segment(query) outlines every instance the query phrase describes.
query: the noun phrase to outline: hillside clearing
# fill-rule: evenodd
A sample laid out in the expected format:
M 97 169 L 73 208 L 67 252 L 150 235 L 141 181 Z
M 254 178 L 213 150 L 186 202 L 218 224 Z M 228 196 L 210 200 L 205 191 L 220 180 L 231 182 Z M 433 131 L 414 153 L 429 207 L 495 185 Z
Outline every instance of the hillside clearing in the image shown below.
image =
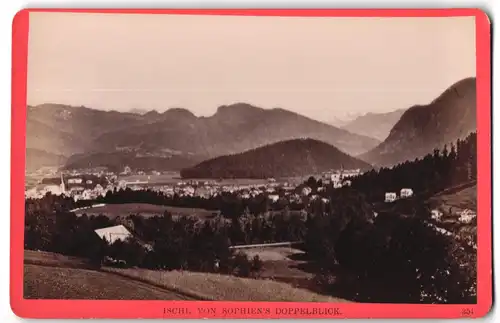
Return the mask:
M 258 255 L 264 265 L 259 273 L 259 279 L 270 279 L 286 283 L 294 287 L 309 289 L 313 286 L 312 280 L 315 276 L 312 272 L 307 270 L 311 265 L 306 258 L 305 252 L 299 249 L 292 247 L 267 247 L 263 248 L 259 248 L 241 249 L 237 251 L 244 253 L 251 259 Z
M 124 203 L 122 204 L 108 204 L 79 209 L 74 210 L 74 213 L 78 216 L 85 214 L 89 216 L 92 215 L 96 216 L 101 214 L 113 219 L 119 216 L 127 216 L 132 214 L 139 215 L 146 217 L 150 217 L 158 215 L 162 215 L 166 211 L 170 212 L 173 216 L 192 216 L 200 218 L 209 218 L 218 212 L 196 208 L 188 208 L 158 205 L 143 203 Z
M 430 199 L 431 204 L 432 206 L 448 213 L 451 208 L 451 213 L 460 212 L 466 209 L 469 209 L 475 211 L 477 210 L 477 184 L 475 184 L 470 186 L 466 186 L 463 188 L 455 190 L 451 190 L 437 194 Z

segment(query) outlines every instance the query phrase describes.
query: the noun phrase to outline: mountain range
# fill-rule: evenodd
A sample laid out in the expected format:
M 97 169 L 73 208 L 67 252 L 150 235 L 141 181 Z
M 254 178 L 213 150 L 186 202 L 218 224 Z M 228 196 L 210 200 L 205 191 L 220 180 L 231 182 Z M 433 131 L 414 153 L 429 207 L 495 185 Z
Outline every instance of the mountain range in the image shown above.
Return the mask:
M 311 139 L 293 139 L 268 145 L 237 154 L 219 157 L 205 161 L 193 167 L 181 170 L 182 178 L 251 178 L 290 177 L 311 175 L 342 167 L 365 170 L 372 169 L 369 164 L 353 157 L 326 143 Z
M 323 152 L 316 140 L 374 166 L 389 166 L 419 157 L 476 131 L 476 78 L 468 78 L 455 83 L 427 105 L 419 105 L 385 114 L 369 114 L 359 117 L 341 129 L 280 108 L 264 109 L 245 103 L 239 103 L 219 107 L 214 115 L 207 117 L 198 117 L 188 110 L 180 108 L 170 109 L 161 113 L 154 110 L 144 113 L 106 111 L 56 104 L 45 104 L 35 107 L 29 106 L 27 112 L 27 168 L 64 165 L 68 168 L 84 168 L 106 166 L 114 170 L 119 170 L 128 165 L 134 169 L 179 170 L 184 168 L 189 169 L 203 161 L 223 156 L 233 156 L 263 147 L 272 156 L 276 156 L 270 150 L 283 148 L 272 144 L 308 138 L 316 142 L 310 146 Z M 381 138 L 386 137 L 382 142 L 369 136 Z M 310 149 L 305 146 L 297 144 L 297 148 Z M 311 156 L 317 156 L 315 152 L 310 151 Z
M 25 169 L 29 172 L 35 171 L 43 167 L 48 166 L 56 166 L 63 165 L 66 160 L 66 156 L 59 155 L 52 153 L 47 152 L 43 150 L 36 149 L 30 148 L 26 148 L 26 162 Z
M 386 139 L 394 125 L 398 122 L 401 117 L 406 110 L 404 109 L 400 109 L 395 111 L 384 113 L 368 113 L 364 115 L 359 116 L 353 120 L 343 126 L 341 128 L 350 132 L 370 137 L 382 141 Z
M 380 143 L 375 139 L 350 133 L 345 130 L 340 129 L 283 109 L 264 109 L 243 103 L 239 103 L 231 105 L 219 107 L 214 115 L 209 117 L 197 117 L 188 110 L 178 108 L 169 110 L 158 116 L 154 122 L 108 132 L 100 136 L 95 140 L 94 145 L 102 150 L 115 150 L 119 147 L 134 150 L 160 151 L 166 149 L 180 151 L 187 154 L 213 157 L 221 155 L 237 153 L 280 141 L 305 137 L 324 141 L 331 144 L 348 153 L 354 154 L 362 152 Z
M 409 160 L 421 157 L 437 148 L 441 149 L 447 144 L 454 143 L 458 139 L 464 138 L 472 132 L 477 131 L 476 118 L 476 78 L 466 78 L 454 84 L 446 90 L 438 97 L 427 105 L 416 105 L 406 110 L 391 130 L 387 138 L 375 148 L 359 156 L 362 159 L 376 166 L 391 166 Z
M 151 111 L 143 114 L 96 110 L 83 107 L 75 107 L 56 104 L 46 104 L 35 107 L 29 106 L 27 116 L 27 148 L 35 149 L 59 156 L 67 156 L 71 165 L 90 165 L 97 166 L 108 157 L 126 162 L 134 158 L 165 159 L 165 167 L 170 168 L 168 160 L 181 160 L 188 166 L 208 158 L 237 153 L 285 140 L 300 138 L 310 138 L 320 140 L 333 145 L 349 154 L 358 154 L 376 146 L 380 142 L 372 138 L 355 134 L 283 109 L 264 109 L 243 103 L 238 103 L 232 105 L 219 107 L 214 115 L 207 117 L 198 117 L 188 110 L 179 108 L 170 109 L 162 113 Z

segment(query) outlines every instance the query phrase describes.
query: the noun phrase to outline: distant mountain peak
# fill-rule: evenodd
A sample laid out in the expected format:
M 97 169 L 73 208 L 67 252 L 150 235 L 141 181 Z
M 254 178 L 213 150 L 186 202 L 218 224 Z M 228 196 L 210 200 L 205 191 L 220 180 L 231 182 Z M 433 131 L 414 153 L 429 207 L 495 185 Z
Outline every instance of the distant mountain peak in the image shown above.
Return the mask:
M 149 110 L 151 111 L 147 111 L 144 115 L 145 116 L 157 116 L 161 114 L 156 110 Z
M 141 115 L 146 115 L 144 114 L 148 113 L 148 111 L 144 109 L 137 108 L 133 108 L 128 111 L 130 113 Z
M 342 128 L 352 133 L 363 135 L 377 139 L 383 141 L 389 134 L 394 125 L 397 123 L 405 111 L 405 109 L 400 109 L 393 111 L 389 112 L 379 113 L 369 112 L 365 114 L 358 117 L 352 121 L 343 126 Z
M 471 87 L 475 87 L 476 85 L 476 77 L 468 77 L 458 81 L 449 87 L 440 95 L 430 103 L 432 104 L 436 103 L 446 98 L 459 97 L 463 97 L 461 96 L 466 95 L 466 93 Z
M 477 131 L 476 118 L 476 78 L 470 77 L 458 81 L 445 90 L 434 100 L 426 105 L 415 105 L 405 111 L 399 120 L 392 128 L 387 138 L 378 146 L 361 156 L 362 159 L 379 166 L 391 166 L 409 160 L 413 160 L 432 152 L 436 148 L 441 149 L 445 144 L 449 144 L 459 139 L 463 139 L 471 133 Z
M 241 102 L 237 102 L 229 105 L 223 105 L 218 107 L 217 110 L 216 114 L 224 113 L 237 112 L 259 111 L 265 110 L 248 103 Z
M 166 110 L 163 114 L 164 115 L 175 116 L 189 118 L 198 118 L 189 110 L 184 108 L 180 108 L 176 107 L 177 108 L 171 108 Z

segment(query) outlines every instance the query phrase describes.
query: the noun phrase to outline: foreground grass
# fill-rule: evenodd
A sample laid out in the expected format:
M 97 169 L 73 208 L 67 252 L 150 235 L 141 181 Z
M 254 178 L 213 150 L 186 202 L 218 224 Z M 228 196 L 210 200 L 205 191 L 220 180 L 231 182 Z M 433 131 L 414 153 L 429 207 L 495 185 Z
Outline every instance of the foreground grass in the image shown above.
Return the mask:
M 157 271 L 142 269 L 125 269 L 105 267 L 99 271 L 87 270 L 90 266 L 84 259 L 66 256 L 49 252 L 25 250 L 24 255 L 25 268 L 24 289 L 26 298 L 79 299 L 186 299 L 209 300 L 242 301 L 273 301 L 296 302 L 348 302 L 344 300 L 317 294 L 304 289 L 295 288 L 288 284 L 270 280 L 263 280 L 243 278 L 216 274 L 181 271 Z
M 24 263 L 26 264 L 57 267 L 82 268 L 90 268 L 92 267 L 86 259 L 75 257 L 67 256 L 60 254 L 48 252 L 40 251 L 28 250 L 24 250 Z
M 111 268 L 107 267 L 102 269 L 104 271 L 121 275 L 121 276 L 131 278 L 185 294 L 199 299 L 210 300 L 239 301 L 266 301 L 289 302 L 347 302 L 349 301 L 321 295 L 302 289 L 294 288 L 287 284 L 269 280 L 263 280 L 243 278 L 216 274 L 179 271 L 157 271 L 142 269 L 129 269 Z
M 31 299 L 82 299 L 105 300 L 190 300 L 191 298 L 147 284 L 115 275 L 107 273 L 84 269 L 52 267 L 37 265 L 25 264 L 24 269 L 24 298 Z

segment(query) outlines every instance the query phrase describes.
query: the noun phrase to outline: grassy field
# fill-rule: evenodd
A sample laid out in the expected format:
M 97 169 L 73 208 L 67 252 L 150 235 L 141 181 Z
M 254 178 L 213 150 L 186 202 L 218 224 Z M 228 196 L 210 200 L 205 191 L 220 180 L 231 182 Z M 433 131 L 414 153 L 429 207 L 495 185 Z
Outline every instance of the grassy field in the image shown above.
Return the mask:
M 443 217 L 436 225 L 445 229 L 453 233 L 459 239 L 470 245 L 475 245 L 477 238 L 477 226 L 473 223 L 461 223 L 459 220 L 460 212 L 468 209 L 477 213 L 477 184 L 474 185 L 469 185 L 456 189 L 451 189 L 436 195 L 430 198 L 431 206 L 443 212 Z
M 118 216 L 124 216 L 132 214 L 140 214 L 141 216 L 148 217 L 157 215 L 161 215 L 166 211 L 171 212 L 173 216 L 194 216 L 200 218 L 210 218 L 217 212 L 213 211 L 195 208 L 185 208 L 168 206 L 156 205 L 144 203 L 126 203 L 124 204 L 107 204 L 103 206 L 97 206 L 86 209 L 76 210 L 74 214 L 81 215 L 85 214 L 90 215 L 97 215 L 102 214 L 111 218 L 114 218 Z
M 45 252 L 25 250 L 24 279 L 24 293 L 26 298 L 65 299 L 149 299 L 154 300 L 158 299 L 173 300 L 183 299 L 204 300 L 249 301 L 319 302 L 348 302 L 348 301 L 317 294 L 304 289 L 295 288 L 286 283 L 263 279 L 249 279 L 223 275 L 182 271 L 156 271 L 141 269 L 124 269 L 104 267 L 99 271 L 86 269 L 86 261 L 75 257 L 71 257 Z M 275 261 L 278 251 L 262 253 L 266 261 Z M 281 250 L 282 255 L 286 252 Z
M 305 253 L 301 250 L 289 247 L 267 247 L 263 248 L 241 249 L 240 251 L 246 254 L 250 259 L 257 255 L 263 262 L 263 266 L 259 276 L 265 279 L 271 279 L 287 283 L 294 287 L 305 288 L 311 287 L 311 280 L 315 275 L 311 272 L 306 270 L 310 265 L 306 259 L 304 259 Z
M 185 300 L 193 298 L 184 295 L 109 273 L 88 269 L 92 267 L 84 259 L 47 252 L 40 251 L 24 250 L 24 297 L 32 299 L 84 299 L 117 300 Z
M 24 297 L 30 299 L 85 299 L 108 300 L 187 300 L 191 298 L 147 284 L 108 273 L 84 269 L 53 267 L 25 264 L 24 269 Z
M 348 301 L 321 295 L 302 289 L 294 288 L 287 284 L 270 280 L 243 278 L 223 275 L 182 271 L 157 271 L 141 269 L 133 269 L 105 268 L 104 270 L 142 281 L 173 290 L 177 289 L 195 295 L 199 298 L 207 300 L 246 301 L 267 301 L 290 302 L 348 302 Z
M 67 256 L 59 254 L 41 251 L 24 250 L 24 264 L 58 267 L 77 268 L 88 268 L 93 267 L 85 259 L 74 257 Z
M 430 200 L 432 206 L 448 213 L 451 207 L 452 213 L 459 212 L 463 210 L 468 209 L 475 211 L 477 210 L 477 185 L 473 185 L 459 190 L 451 190 L 434 196 Z

